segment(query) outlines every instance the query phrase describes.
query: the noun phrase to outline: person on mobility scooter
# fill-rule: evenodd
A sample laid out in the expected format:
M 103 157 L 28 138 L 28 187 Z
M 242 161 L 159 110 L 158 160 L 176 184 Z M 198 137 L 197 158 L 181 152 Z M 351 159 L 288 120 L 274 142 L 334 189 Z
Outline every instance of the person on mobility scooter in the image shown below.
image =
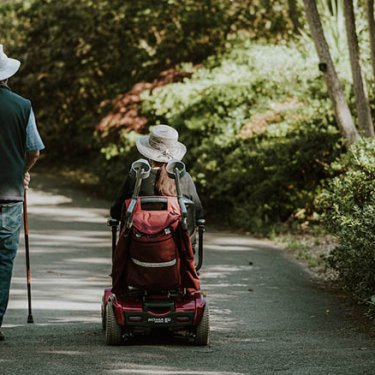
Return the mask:
M 186 147 L 178 141 L 178 134 L 176 130 L 166 125 L 159 125 L 152 128 L 150 135 L 139 138 L 137 144 L 138 151 L 150 160 L 151 166 L 147 160 L 141 159 L 133 163 L 131 170 L 124 182 L 117 199 L 111 208 L 111 219 L 107 222 L 112 228 L 112 288 L 105 289 L 102 304 L 102 320 L 108 345 L 117 345 L 138 334 L 147 334 L 154 328 L 165 328 L 172 332 L 181 334 L 190 339 L 197 345 L 207 345 L 209 338 L 209 313 L 206 298 L 200 291 L 200 282 L 197 272 L 202 265 L 203 253 L 203 236 L 204 228 L 203 209 L 191 176 L 186 172 L 184 164 L 181 160 L 186 152 Z M 191 243 L 194 238 L 198 227 L 198 250 L 196 255 Z M 116 237 L 119 224 L 120 234 L 118 242 Z

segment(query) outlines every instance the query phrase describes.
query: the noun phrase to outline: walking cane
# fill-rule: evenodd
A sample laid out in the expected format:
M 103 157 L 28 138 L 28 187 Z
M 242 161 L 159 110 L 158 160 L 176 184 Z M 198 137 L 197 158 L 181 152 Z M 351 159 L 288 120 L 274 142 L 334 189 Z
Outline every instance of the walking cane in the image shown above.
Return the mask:
M 32 314 L 31 301 L 31 283 L 30 262 L 29 247 L 28 224 L 27 203 L 27 199 L 26 190 L 25 188 L 24 195 L 23 209 L 24 227 L 25 244 L 26 266 L 27 283 L 28 305 L 28 314 L 27 323 L 32 323 L 34 322 Z

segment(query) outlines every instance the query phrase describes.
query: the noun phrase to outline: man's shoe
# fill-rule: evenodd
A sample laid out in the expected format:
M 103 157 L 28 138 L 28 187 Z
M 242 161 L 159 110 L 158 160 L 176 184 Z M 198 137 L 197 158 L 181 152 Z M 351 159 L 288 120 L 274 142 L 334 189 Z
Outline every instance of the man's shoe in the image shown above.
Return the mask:
M 4 334 L 0 331 L 0 341 L 4 341 L 5 339 L 5 338 Z

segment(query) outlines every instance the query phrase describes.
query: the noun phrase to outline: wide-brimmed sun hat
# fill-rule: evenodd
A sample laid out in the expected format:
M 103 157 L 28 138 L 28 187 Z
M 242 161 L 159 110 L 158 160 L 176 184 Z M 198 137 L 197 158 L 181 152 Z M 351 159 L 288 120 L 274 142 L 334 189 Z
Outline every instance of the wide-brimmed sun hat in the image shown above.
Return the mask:
M 181 160 L 186 152 L 186 146 L 180 142 L 178 142 L 178 132 L 173 128 L 167 125 L 157 125 L 152 128 L 149 135 L 138 138 L 136 144 L 138 151 L 147 158 L 159 162 L 168 162 L 173 159 Z
M 5 80 L 9 78 L 15 74 L 18 70 L 21 64 L 21 62 L 15 59 L 7 57 L 7 56 L 4 52 L 2 43 L 1 45 L 0 43 L 0 81 Z

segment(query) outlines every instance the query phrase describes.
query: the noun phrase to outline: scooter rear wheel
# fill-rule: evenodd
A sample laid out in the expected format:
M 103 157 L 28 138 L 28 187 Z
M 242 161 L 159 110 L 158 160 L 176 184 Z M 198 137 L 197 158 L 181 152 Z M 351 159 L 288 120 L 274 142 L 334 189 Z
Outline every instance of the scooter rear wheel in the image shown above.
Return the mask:
M 114 312 L 113 304 L 112 300 L 109 300 L 106 306 L 105 314 L 106 320 L 106 328 L 105 332 L 106 340 L 107 345 L 116 346 L 121 345 L 123 340 L 122 339 L 122 330 L 121 326 L 117 323 L 116 318 Z
M 194 341 L 194 345 L 199 346 L 205 346 L 209 344 L 209 308 L 208 303 L 206 303 L 202 318 L 199 324 L 196 329 Z
M 106 327 L 106 308 L 104 304 L 105 303 L 102 303 L 101 307 L 101 311 L 102 327 L 103 331 L 105 331 Z

